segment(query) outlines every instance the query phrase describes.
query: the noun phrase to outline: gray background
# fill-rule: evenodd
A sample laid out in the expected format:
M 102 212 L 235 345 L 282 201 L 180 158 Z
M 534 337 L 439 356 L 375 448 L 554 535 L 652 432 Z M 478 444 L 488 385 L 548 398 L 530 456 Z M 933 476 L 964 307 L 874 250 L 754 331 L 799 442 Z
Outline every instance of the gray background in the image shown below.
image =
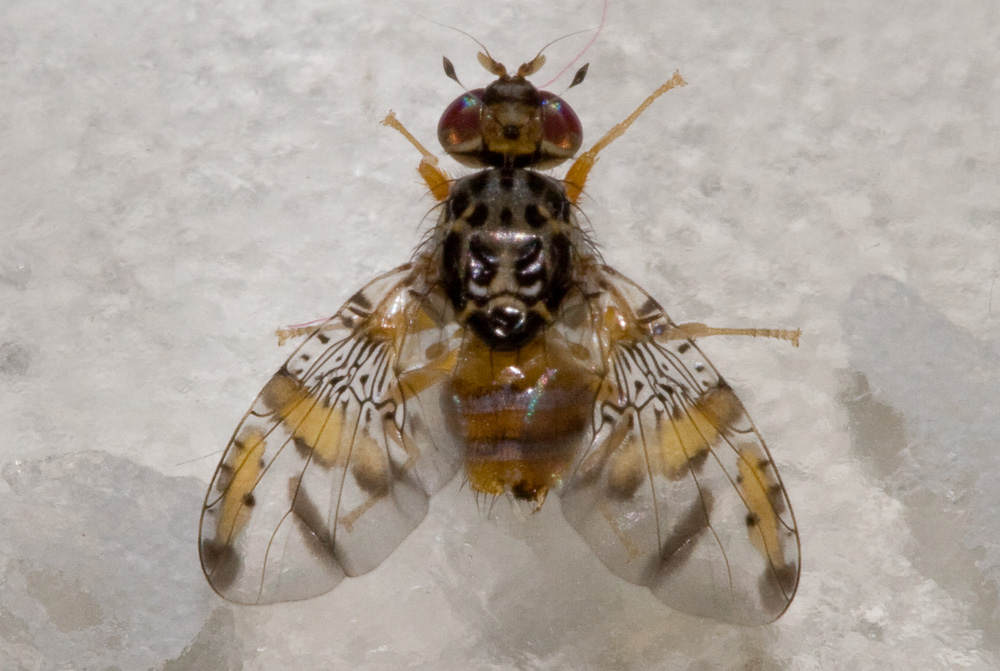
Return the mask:
M 274 328 L 327 316 L 369 278 L 406 260 L 427 227 L 432 201 L 416 179 L 416 151 L 378 123 L 390 108 L 431 148 L 440 110 L 461 91 L 441 73 L 440 56 L 449 54 L 468 87 L 486 83 L 473 42 L 424 18 L 472 32 L 512 67 L 558 36 L 600 24 L 600 2 L 347 2 L 4 0 L 0 12 L 0 668 L 8 669 L 947 669 L 994 669 L 1000 664 L 999 382 L 1000 266 L 1000 6 L 994 0 L 881 2 L 611 2 L 585 84 L 567 93 L 592 143 L 678 68 L 691 85 L 663 97 L 597 164 L 583 206 L 607 259 L 658 297 L 676 321 L 804 329 L 800 349 L 775 341 L 713 338 L 702 345 L 739 393 L 767 438 L 792 499 L 802 535 L 803 571 L 800 592 L 786 616 L 773 626 L 745 630 L 681 615 L 606 572 L 551 504 L 527 521 L 497 505 L 498 520 L 485 520 L 458 481 L 436 497 L 426 520 L 377 571 L 309 602 L 260 608 L 233 607 L 211 593 L 197 565 L 196 528 L 204 488 L 232 429 L 262 384 L 291 350 L 275 346 Z M 558 73 L 591 38 L 584 33 L 554 45 L 536 84 Z M 563 91 L 571 71 L 549 88 Z

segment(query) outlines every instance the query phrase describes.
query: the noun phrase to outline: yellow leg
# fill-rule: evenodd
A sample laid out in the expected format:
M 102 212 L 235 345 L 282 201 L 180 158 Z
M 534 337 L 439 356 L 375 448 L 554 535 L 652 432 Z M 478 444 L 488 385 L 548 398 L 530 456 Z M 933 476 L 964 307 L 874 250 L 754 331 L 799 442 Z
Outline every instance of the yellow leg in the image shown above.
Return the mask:
M 318 323 L 302 326 L 283 328 L 277 329 L 275 333 L 278 339 L 278 347 L 283 346 L 288 340 L 310 335 L 319 330 L 323 329 L 325 320 L 320 320 Z M 329 330 L 339 325 L 328 325 L 325 330 Z
M 564 179 L 568 198 L 571 202 L 576 203 L 585 186 L 590 171 L 598 159 L 599 152 L 616 139 L 625 133 L 629 126 L 659 97 L 674 87 L 686 85 L 679 72 L 675 72 L 672 78 L 646 98 L 630 116 L 607 132 L 593 147 L 579 156 L 568 171 Z
M 730 335 L 773 338 L 790 341 L 794 347 L 798 347 L 801 330 L 770 329 L 752 328 L 720 328 L 708 326 L 702 323 L 692 322 L 676 325 L 662 336 L 665 340 L 694 339 L 707 336 Z
M 450 179 L 446 173 L 437 166 L 438 159 L 423 146 L 395 117 L 394 112 L 390 111 L 382 122 L 383 125 L 391 127 L 401 133 L 422 155 L 421 161 L 417 169 L 427 185 L 433 197 L 440 202 L 446 199 L 450 190 Z

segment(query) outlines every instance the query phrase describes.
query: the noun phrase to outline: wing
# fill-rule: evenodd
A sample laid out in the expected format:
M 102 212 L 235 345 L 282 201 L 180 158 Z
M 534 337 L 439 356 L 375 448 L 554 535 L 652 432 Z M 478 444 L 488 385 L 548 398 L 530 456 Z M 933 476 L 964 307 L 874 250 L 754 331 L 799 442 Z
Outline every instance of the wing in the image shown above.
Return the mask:
M 591 314 L 607 372 L 595 403 L 593 440 L 578 460 L 561 496 L 563 513 L 607 567 L 626 580 L 649 587 L 662 602 L 684 612 L 740 624 L 763 624 L 780 617 L 793 598 L 799 575 L 799 540 L 788 498 L 766 446 L 739 399 L 693 341 L 680 336 L 660 306 L 641 289 L 607 266 L 596 266 L 585 274 L 584 291 L 590 298 Z
M 345 576 L 361 575 L 377 566 L 425 516 L 429 496 L 451 478 L 459 467 L 460 454 L 439 427 L 439 403 L 426 400 L 453 363 L 454 320 L 444 299 L 428 280 L 428 264 L 419 260 L 381 276 L 351 298 L 337 314 L 318 328 L 294 353 L 266 385 L 237 428 L 218 466 L 204 503 L 200 528 L 200 556 L 205 575 L 218 594 L 234 602 L 258 604 L 303 599 L 329 591 Z

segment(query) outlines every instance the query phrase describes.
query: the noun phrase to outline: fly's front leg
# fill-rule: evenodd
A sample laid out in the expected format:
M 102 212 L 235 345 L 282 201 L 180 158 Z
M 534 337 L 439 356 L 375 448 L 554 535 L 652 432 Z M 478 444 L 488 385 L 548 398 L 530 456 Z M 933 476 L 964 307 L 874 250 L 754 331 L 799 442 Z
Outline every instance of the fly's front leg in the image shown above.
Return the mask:
M 439 160 L 421 144 L 405 127 L 396 117 L 391 110 L 382 121 L 382 125 L 388 126 L 398 131 L 421 153 L 422 157 L 417 169 L 423 179 L 427 185 L 431 194 L 437 201 L 442 202 L 446 199 L 450 191 L 450 179 L 446 172 L 437 166 Z
M 598 154 L 612 142 L 624 134 L 630 125 L 659 97 L 671 89 L 686 84 L 679 72 L 675 72 L 672 78 L 666 82 L 644 100 L 634 112 L 622 122 L 616 125 L 603 136 L 593 147 L 582 154 L 575 160 L 564 179 L 568 199 L 573 203 L 577 203 L 586 183 L 590 171 L 598 159 Z

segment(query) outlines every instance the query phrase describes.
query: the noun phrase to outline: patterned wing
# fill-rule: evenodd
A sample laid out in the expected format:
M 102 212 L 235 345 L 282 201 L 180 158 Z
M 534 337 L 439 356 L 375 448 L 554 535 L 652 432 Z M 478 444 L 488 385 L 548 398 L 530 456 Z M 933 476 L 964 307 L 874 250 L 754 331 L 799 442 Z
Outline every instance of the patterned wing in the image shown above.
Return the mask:
M 592 314 L 607 373 L 595 403 L 593 440 L 577 462 L 561 496 L 563 514 L 610 569 L 628 581 L 649 587 L 662 602 L 684 612 L 740 624 L 763 624 L 780 617 L 793 598 L 799 575 L 799 540 L 788 497 L 764 442 L 736 395 L 692 340 L 683 337 L 653 298 L 609 267 L 596 267 L 587 273 Z
M 428 288 L 426 265 L 407 264 L 379 278 L 351 298 L 337 314 L 317 329 L 271 378 L 237 428 L 223 456 L 206 497 L 200 527 L 200 555 L 205 576 L 218 594 L 234 602 L 258 604 L 303 599 L 330 591 L 345 575 L 356 576 L 375 568 L 409 533 L 426 514 L 429 496 L 453 476 L 459 465 L 459 453 L 440 431 L 434 431 L 439 403 L 424 402 L 455 360 L 447 345 L 455 330 L 442 297 Z

